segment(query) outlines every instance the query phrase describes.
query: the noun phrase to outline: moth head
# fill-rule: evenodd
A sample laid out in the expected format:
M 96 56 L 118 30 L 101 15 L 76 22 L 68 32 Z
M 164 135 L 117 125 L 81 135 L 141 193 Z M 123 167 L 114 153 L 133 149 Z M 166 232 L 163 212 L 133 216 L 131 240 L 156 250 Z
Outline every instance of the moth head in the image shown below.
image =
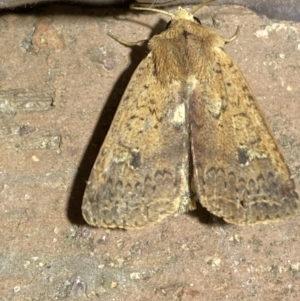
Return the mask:
M 186 10 L 181 8 L 182 7 L 178 7 L 178 9 L 174 14 L 172 18 L 172 22 L 174 20 L 186 20 L 198 23 L 199 24 L 201 24 L 200 20 L 191 13 Z
M 183 9 L 180 7 L 178 7 L 178 9 L 175 13 L 171 15 L 171 21 L 170 21 L 167 23 L 167 27 L 168 29 L 173 21 L 186 20 L 191 21 L 196 23 L 201 24 L 200 20 L 194 16 L 194 15 L 184 9 Z
M 172 18 L 172 20 L 178 20 L 183 19 L 185 20 L 194 21 L 194 15 L 189 12 L 185 10 L 180 7 L 178 7 L 178 9 L 175 13 Z

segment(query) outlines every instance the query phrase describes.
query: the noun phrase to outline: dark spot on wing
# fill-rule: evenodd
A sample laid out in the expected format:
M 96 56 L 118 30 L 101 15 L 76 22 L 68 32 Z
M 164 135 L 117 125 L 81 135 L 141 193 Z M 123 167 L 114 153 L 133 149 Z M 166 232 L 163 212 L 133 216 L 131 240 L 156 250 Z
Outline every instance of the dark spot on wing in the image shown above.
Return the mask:
M 132 159 L 132 161 L 131 159 L 130 165 L 135 169 L 140 167 L 141 163 L 141 158 L 139 150 L 135 150 L 131 153 Z
M 249 158 L 247 153 L 247 149 L 243 147 L 238 147 L 237 152 L 238 150 L 238 159 L 239 163 L 245 165 L 248 161 L 249 163 Z

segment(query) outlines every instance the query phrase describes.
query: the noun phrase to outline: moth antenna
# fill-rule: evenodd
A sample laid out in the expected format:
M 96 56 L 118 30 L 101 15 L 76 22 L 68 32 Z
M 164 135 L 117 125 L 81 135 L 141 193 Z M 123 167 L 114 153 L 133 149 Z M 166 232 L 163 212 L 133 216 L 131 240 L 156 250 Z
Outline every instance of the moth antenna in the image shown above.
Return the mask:
M 174 16 L 175 15 L 171 13 L 160 9 L 144 6 L 141 4 L 130 4 L 130 9 L 135 10 L 150 11 L 164 14 L 170 16 L 172 19 Z M 173 2 L 174 1 L 170 1 L 165 3 L 163 4 L 165 4 Z
M 194 15 L 198 10 L 205 6 L 207 6 L 214 1 L 216 0 L 208 0 L 206 1 L 202 3 L 201 3 L 194 8 L 192 9 L 190 13 Z
M 175 0 L 171 0 L 169 1 L 168 1 L 160 3 L 145 2 L 141 3 L 132 3 L 131 5 L 135 6 L 136 4 L 136 6 L 149 8 L 152 7 L 154 8 L 163 7 L 170 4 L 175 4 L 173 3 L 177 1 Z

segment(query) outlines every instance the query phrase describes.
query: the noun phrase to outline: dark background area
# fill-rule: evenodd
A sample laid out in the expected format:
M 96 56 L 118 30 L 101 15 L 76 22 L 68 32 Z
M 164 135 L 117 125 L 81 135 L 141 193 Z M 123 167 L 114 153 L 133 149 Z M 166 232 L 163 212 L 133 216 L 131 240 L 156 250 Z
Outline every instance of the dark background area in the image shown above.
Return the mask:
M 231 4 L 240 5 L 248 8 L 252 10 L 258 14 L 263 14 L 270 18 L 275 19 L 289 20 L 300 21 L 300 2 L 297 0 L 217 0 L 210 5 L 220 5 Z M 28 7 L 33 6 L 39 3 L 62 3 L 62 2 L 79 5 L 107 6 L 115 7 L 120 6 L 127 6 L 133 1 L 123 0 L 64 0 L 66 1 L 54 0 L 0 0 L 0 8 L 15 8 L 19 6 L 26 6 Z M 200 3 L 200 1 L 190 0 L 185 1 L 174 1 L 174 3 L 168 5 L 176 6 L 180 5 L 183 6 L 188 4 L 193 5 Z M 150 1 L 138 0 L 137 3 L 148 3 Z M 152 3 L 159 3 L 164 1 L 156 1 Z

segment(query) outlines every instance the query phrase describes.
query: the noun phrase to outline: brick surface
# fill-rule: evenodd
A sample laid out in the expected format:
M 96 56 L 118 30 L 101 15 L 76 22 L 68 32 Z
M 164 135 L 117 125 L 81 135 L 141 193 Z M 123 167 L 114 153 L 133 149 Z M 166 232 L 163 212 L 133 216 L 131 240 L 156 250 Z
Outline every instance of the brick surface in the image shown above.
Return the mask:
M 86 181 L 120 98 L 134 70 L 146 53 L 144 47 L 125 48 L 106 35 L 108 31 L 128 41 L 140 40 L 163 31 L 167 17 L 156 14 L 131 12 L 126 10 L 99 8 L 82 8 L 64 5 L 39 6 L 33 10 L 3 13 L 0 18 L 0 65 L 0 213 L 2 224 L 0 231 L 0 282 L 1 300 L 159 300 L 221 300 L 300 300 L 300 266 L 299 215 L 287 221 L 268 225 L 241 227 L 226 224 L 211 216 L 201 208 L 195 212 L 171 217 L 156 225 L 139 231 L 128 231 L 97 229 L 87 227 L 81 216 L 80 207 Z M 242 28 L 237 40 L 226 46 L 226 50 L 237 62 L 249 81 L 282 148 L 295 178 L 296 185 L 300 187 L 299 179 L 300 161 L 299 77 L 300 63 L 299 24 L 285 21 L 273 21 L 241 7 L 222 6 L 203 9 L 198 15 L 204 24 L 212 25 L 211 15 L 219 26 L 217 30 L 222 36 L 231 37 L 238 25 Z

